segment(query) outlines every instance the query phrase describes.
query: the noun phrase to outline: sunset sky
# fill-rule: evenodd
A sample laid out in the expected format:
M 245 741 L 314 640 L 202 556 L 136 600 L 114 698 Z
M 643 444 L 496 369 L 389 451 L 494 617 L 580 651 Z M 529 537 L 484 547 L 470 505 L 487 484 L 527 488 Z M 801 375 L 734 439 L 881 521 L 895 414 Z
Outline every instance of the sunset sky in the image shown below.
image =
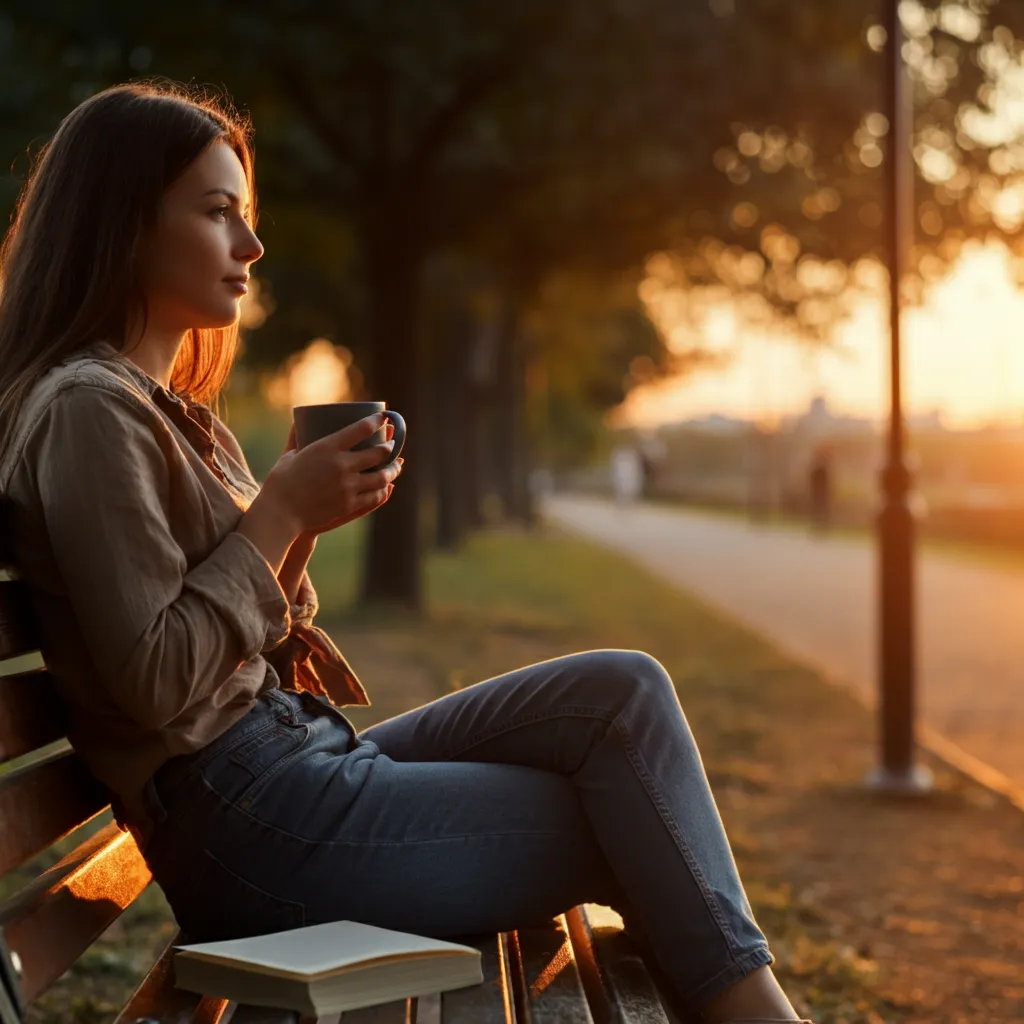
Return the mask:
M 833 351 L 819 353 L 775 335 L 734 326 L 727 309 L 720 309 L 707 326 L 711 341 L 732 357 L 725 368 L 698 371 L 680 379 L 633 392 L 622 412 L 626 421 L 639 426 L 702 416 L 714 412 L 771 423 L 782 415 L 804 410 L 815 395 L 825 395 L 835 412 L 861 416 L 878 416 L 887 408 L 889 380 L 887 306 L 882 298 L 861 303 L 853 317 L 835 330 Z M 994 421 L 1024 423 L 1024 293 L 1015 282 L 1010 255 L 1001 245 L 970 247 L 922 307 L 908 309 L 904 315 L 905 366 L 903 375 L 910 414 L 940 409 L 948 427 L 973 426 Z

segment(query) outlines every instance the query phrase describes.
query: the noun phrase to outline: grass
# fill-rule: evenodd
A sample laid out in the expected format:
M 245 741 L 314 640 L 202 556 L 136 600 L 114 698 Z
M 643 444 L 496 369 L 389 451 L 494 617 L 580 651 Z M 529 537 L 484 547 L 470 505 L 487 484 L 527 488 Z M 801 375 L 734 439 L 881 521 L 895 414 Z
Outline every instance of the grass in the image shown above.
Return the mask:
M 1023 818 L 937 764 L 938 790 L 933 800 L 914 806 L 869 798 L 856 785 L 874 758 L 871 717 L 849 695 L 782 657 L 774 648 L 620 557 L 557 532 L 492 531 L 474 536 L 458 554 L 432 553 L 425 562 L 428 606 L 423 616 L 359 611 L 353 607 L 361 530 L 352 526 L 321 538 L 310 568 L 321 601 L 318 622 L 330 631 L 368 687 L 374 706 L 346 710 L 359 729 L 482 678 L 574 650 L 615 647 L 647 650 L 669 669 L 698 742 L 755 912 L 773 944 L 779 975 L 804 1014 L 821 1023 L 1019 1020 L 1024 990 L 1015 979 L 1024 975 L 1017 914 L 1024 911 Z M 153 886 L 32 1011 L 34 1024 L 98 1024 L 109 1021 L 174 925 L 159 893 Z

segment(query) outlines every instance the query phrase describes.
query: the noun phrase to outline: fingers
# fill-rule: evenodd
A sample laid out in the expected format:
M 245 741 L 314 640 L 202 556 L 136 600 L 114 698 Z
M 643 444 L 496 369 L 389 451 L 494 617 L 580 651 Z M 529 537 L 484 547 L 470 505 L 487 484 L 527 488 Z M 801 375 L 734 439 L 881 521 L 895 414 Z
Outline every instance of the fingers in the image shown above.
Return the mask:
M 361 470 L 369 469 L 380 466 L 391 456 L 392 448 L 391 444 L 380 444 L 356 452 L 352 452 L 348 464 L 352 469 Z
M 337 448 L 350 449 L 360 442 L 370 437 L 386 423 L 386 417 L 384 413 L 374 413 L 330 435 L 332 442 Z
M 393 485 L 389 484 L 366 492 L 360 496 L 360 505 L 367 511 L 372 511 L 387 501 L 390 496 Z
M 328 531 L 371 513 L 384 504 L 391 496 L 394 490 L 394 483 L 388 483 L 384 486 L 376 487 L 366 492 L 356 495 L 354 503 L 346 514 L 321 525 L 316 532 L 320 533 Z
M 401 473 L 404 460 L 400 459 L 390 465 L 375 472 L 365 472 L 360 475 L 359 486 L 359 491 L 363 493 L 382 489 L 393 483 Z
M 394 490 L 394 483 L 389 483 L 383 487 L 379 487 L 360 495 L 358 510 L 355 515 L 356 518 L 367 515 L 380 507 L 389 500 Z

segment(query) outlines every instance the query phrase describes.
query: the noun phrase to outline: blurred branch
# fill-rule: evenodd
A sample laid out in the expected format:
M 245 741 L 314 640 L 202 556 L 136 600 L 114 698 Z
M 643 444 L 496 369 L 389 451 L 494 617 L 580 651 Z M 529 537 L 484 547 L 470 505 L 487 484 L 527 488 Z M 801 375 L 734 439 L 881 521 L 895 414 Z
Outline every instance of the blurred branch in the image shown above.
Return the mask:
M 476 69 L 468 75 L 450 101 L 436 112 L 411 152 L 409 160 L 410 169 L 431 167 L 468 114 L 486 98 L 512 71 L 514 63 L 510 55 L 506 55 Z
M 291 62 L 279 56 L 272 61 L 273 69 L 284 91 L 330 149 L 334 156 L 361 175 L 367 171 L 367 164 L 361 160 L 340 128 L 327 114 L 303 73 Z

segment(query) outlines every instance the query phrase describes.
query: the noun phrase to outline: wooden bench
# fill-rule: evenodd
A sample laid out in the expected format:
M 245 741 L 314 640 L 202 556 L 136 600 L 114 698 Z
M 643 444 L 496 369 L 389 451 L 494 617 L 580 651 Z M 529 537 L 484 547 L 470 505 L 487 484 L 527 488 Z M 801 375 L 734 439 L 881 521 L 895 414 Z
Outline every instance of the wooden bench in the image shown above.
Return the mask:
M 666 1024 L 669 1019 L 645 964 L 616 927 L 601 924 L 602 907 L 576 907 L 544 928 L 462 938 L 483 952 L 484 985 L 343 1014 L 345 1024 L 574 1024 L 616 1022 L 623 1024 Z M 109 805 L 107 794 L 66 742 L 63 711 L 55 687 L 38 654 L 37 635 L 25 586 L 2 568 L 10 562 L 0 548 L 0 879 L 103 812 Z M 0 903 L 0 1024 L 23 1024 L 27 1006 L 59 977 L 153 880 L 133 838 L 110 822 Z M 243 1006 L 174 988 L 171 946 L 187 940 L 179 931 L 117 1018 L 120 1024 L 312 1024 L 294 1013 Z M 320 1022 L 339 1020 L 336 1014 Z

